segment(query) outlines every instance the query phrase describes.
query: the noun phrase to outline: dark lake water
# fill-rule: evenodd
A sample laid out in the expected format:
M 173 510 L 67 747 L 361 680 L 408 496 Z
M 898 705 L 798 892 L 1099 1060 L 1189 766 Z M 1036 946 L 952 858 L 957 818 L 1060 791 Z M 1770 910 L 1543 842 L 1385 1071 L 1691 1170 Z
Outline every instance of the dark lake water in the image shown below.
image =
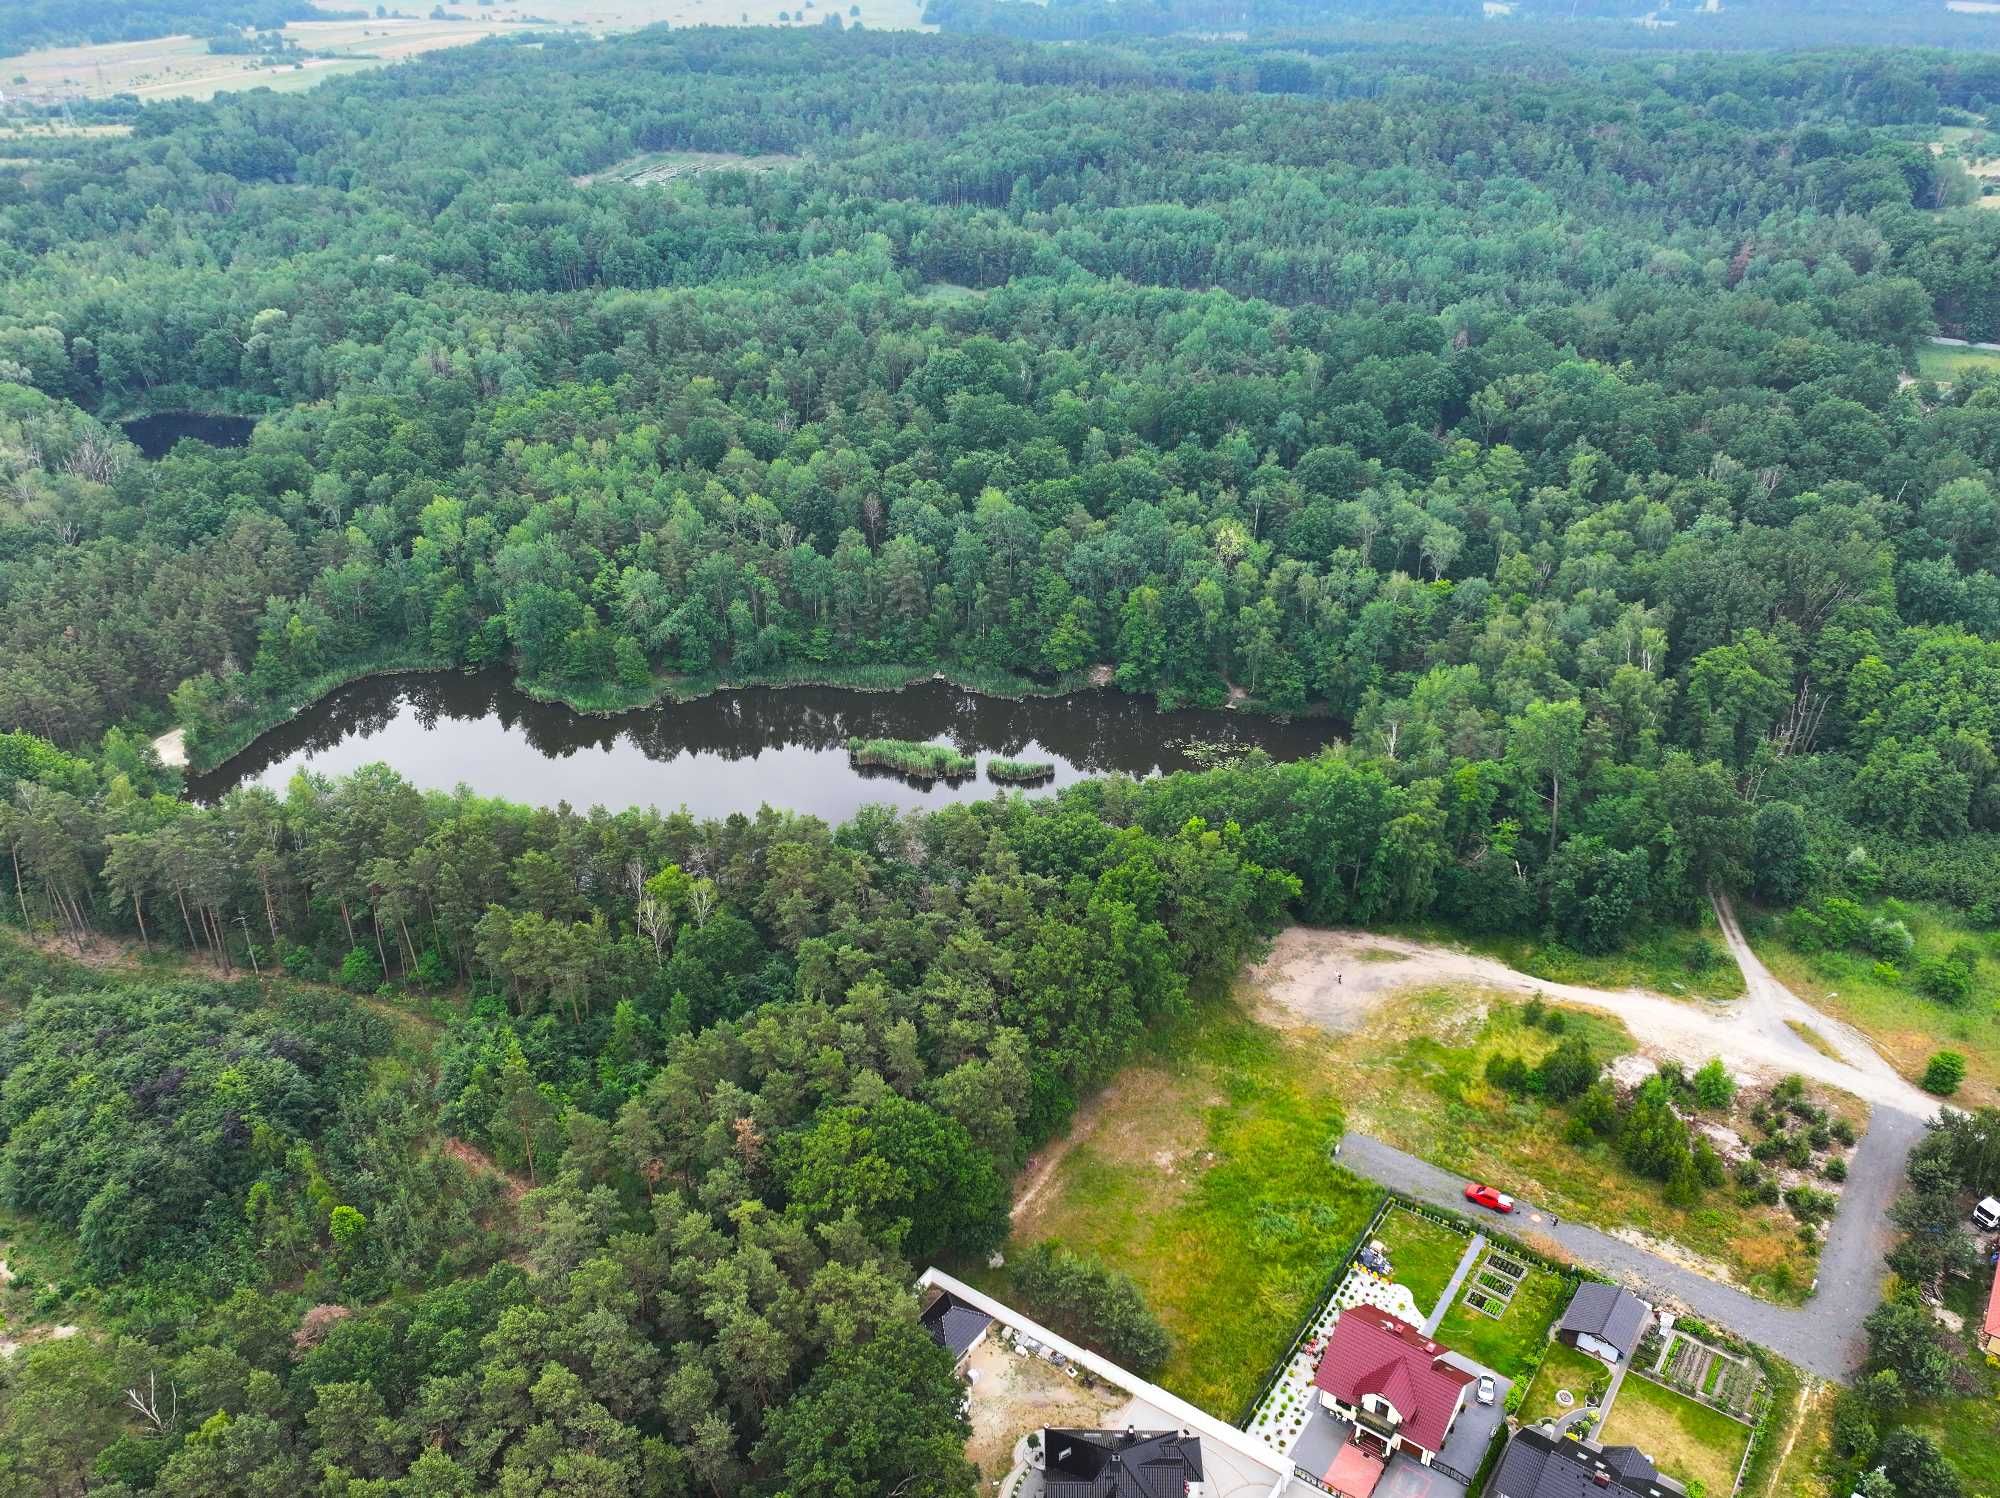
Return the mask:
M 195 412 L 172 412 L 149 415 L 120 423 L 125 435 L 138 446 L 144 459 L 153 460 L 165 456 L 181 438 L 191 438 L 214 446 L 242 446 L 247 444 L 256 423 L 254 418 Z
M 539 805 L 687 807 L 701 817 L 753 812 L 764 803 L 840 821 L 868 802 L 915 808 L 986 797 L 1000 790 L 985 774 L 990 756 L 1055 762 L 1056 775 L 1027 793 L 1045 793 L 1093 774 L 1117 771 L 1138 775 L 1189 767 L 1189 741 L 1256 745 L 1280 760 L 1308 757 L 1333 740 L 1338 726 L 1326 720 L 1280 721 L 1259 715 L 1196 711 L 1158 712 L 1149 700 L 1107 690 L 1019 702 L 983 697 L 935 681 L 887 694 L 828 688 L 745 689 L 609 717 L 584 716 L 522 695 L 500 674 L 431 673 L 371 678 L 340 689 L 189 786 L 196 796 L 210 800 L 237 786 L 258 782 L 280 792 L 300 768 L 334 775 L 380 760 L 420 787 L 449 790 L 462 783 L 481 793 Z M 979 759 L 975 777 L 924 784 L 849 765 L 847 738 L 889 737 L 947 743 Z

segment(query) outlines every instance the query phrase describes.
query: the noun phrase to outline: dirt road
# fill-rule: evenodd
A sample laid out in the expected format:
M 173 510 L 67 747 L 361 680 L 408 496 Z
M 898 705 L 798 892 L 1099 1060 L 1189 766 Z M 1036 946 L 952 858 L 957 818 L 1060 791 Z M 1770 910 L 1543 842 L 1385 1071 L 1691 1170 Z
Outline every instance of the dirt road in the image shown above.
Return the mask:
M 1795 1073 L 1850 1093 L 1872 1104 L 1891 1106 L 1922 1118 L 1934 1115 L 1937 1102 L 1898 1076 L 1858 1033 L 1799 1000 L 1765 970 L 1743 941 L 1726 904 L 1720 905 L 1725 935 L 1744 970 L 1749 990 L 1743 999 L 1728 1001 L 1678 999 L 1639 989 L 1606 990 L 1533 978 L 1490 958 L 1454 948 L 1367 932 L 1291 927 L 1279 936 L 1268 959 L 1251 971 L 1270 1017 L 1342 1033 L 1357 1029 L 1389 998 L 1414 987 L 1467 986 L 1543 996 L 1616 1014 L 1646 1050 L 1696 1066 L 1720 1055 L 1738 1073 L 1756 1077 Z M 1788 1019 L 1808 1025 L 1839 1051 L 1839 1058 L 1824 1055 L 1787 1026 Z

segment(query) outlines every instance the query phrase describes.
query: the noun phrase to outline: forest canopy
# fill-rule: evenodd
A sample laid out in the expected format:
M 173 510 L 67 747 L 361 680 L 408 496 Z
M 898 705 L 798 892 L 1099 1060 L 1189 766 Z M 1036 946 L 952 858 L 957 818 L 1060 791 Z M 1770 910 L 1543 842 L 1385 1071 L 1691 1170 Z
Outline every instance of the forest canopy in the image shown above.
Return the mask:
M 1969 166 L 2000 88 L 2000 57 L 1928 51 L 1642 53 L 1353 40 L 1028 39 L 979 34 L 716 30 L 481 44 L 303 91 L 123 108 L 132 132 L 20 140 L 0 168 L 0 923 L 0 1199 L 59 1243 L 49 1289 L 92 1333 L 33 1347 L 0 1395 L 0 1492 L 685 1493 L 971 1493 L 956 1387 L 914 1318 L 918 1262 L 979 1262 L 1006 1234 L 1008 1178 L 1143 1046 L 1212 998 L 1279 924 L 1435 920 L 1602 953 L 1743 891 L 1836 938 L 1880 892 L 1950 902 L 1981 926 L 2000 913 L 2000 382 L 1933 362 L 1934 338 L 2000 339 L 2000 225 Z M 365 671 L 498 666 L 541 694 L 600 709 L 738 683 L 921 669 L 1012 692 L 1103 682 L 1137 697 L 1326 718 L 1340 744 L 1297 764 L 1228 756 L 1197 772 L 847 821 L 559 806 L 420 792 L 386 766 L 195 803 L 147 742 L 175 726 L 201 765 Z M 248 442 L 141 457 L 120 422 L 180 410 L 254 418 Z

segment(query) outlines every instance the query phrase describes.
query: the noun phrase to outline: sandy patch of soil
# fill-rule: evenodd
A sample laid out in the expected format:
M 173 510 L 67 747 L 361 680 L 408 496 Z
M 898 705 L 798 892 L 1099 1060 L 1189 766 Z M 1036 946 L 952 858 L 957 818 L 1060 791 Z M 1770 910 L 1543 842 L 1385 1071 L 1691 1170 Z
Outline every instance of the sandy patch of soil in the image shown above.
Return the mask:
M 969 1415 L 973 1431 L 966 1454 L 978 1467 L 985 1484 L 999 1480 L 1012 1469 L 1015 1446 L 1025 1434 L 1051 1426 L 1062 1428 L 1101 1428 L 1110 1412 L 1125 1402 L 1124 1392 L 1106 1388 L 1088 1389 L 1044 1360 L 1011 1353 L 992 1334 L 969 1355 L 967 1373 L 972 1376 Z

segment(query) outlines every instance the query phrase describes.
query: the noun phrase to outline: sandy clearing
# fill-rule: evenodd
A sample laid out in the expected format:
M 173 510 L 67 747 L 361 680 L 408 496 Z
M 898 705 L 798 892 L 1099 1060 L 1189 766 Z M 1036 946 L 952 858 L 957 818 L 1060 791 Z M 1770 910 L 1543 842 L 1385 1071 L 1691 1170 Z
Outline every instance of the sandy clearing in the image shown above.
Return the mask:
M 1281 1024 L 1306 1023 L 1336 1034 L 1351 1033 L 1391 997 L 1416 987 L 1475 987 L 1510 993 L 1533 994 L 1614 1013 L 1648 1052 L 1696 1066 L 1720 1055 L 1739 1073 L 1750 1077 L 1795 1074 L 1926 1117 L 1935 1114 L 1936 1102 L 1902 1079 L 1858 1033 L 1803 1003 L 1766 971 L 1744 943 L 1725 902 L 1721 904 L 1724 935 L 1744 969 L 1748 991 L 1744 999 L 1728 1001 L 1677 999 L 1640 989 L 1605 990 L 1541 980 L 1469 951 L 1368 932 L 1292 927 L 1281 933 L 1267 959 L 1250 970 L 1262 1018 Z M 1823 1055 L 1787 1026 L 1788 1019 L 1808 1024 L 1826 1038 L 1839 1055 Z

